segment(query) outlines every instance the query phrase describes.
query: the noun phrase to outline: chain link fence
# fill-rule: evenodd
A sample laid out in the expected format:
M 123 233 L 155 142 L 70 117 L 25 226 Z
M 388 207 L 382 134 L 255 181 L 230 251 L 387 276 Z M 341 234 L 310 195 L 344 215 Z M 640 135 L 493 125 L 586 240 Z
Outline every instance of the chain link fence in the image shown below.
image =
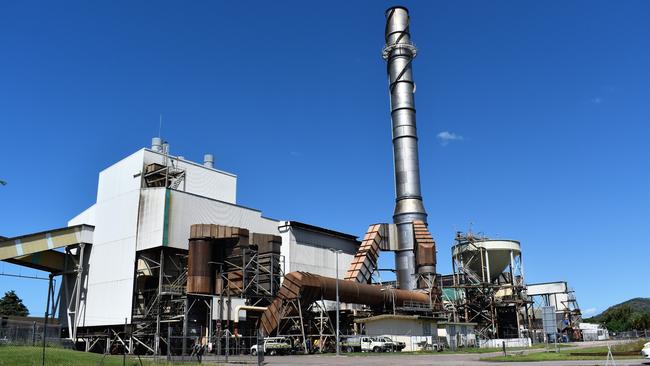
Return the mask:
M 2 318 L 0 321 L 0 346 L 35 346 L 43 344 L 44 324 L 36 321 L 14 320 L 15 319 Z M 60 338 L 61 328 L 59 324 L 47 324 L 46 346 L 67 347 L 72 347 L 72 343 Z
M 630 339 L 649 338 L 650 336 L 650 329 L 646 329 L 648 330 L 636 330 L 620 332 L 610 332 L 609 334 L 611 339 Z
M 79 342 L 75 345 L 71 340 L 61 337 L 62 327 L 58 324 L 45 324 L 35 321 L 11 319 L 2 317 L 0 321 L 0 366 L 91 366 L 95 365 L 102 366 L 141 366 L 182 364 L 191 366 L 199 364 L 199 358 L 202 364 L 220 364 L 225 362 L 244 364 L 257 364 L 258 357 L 250 354 L 250 347 L 257 342 L 256 337 L 244 337 L 238 336 L 222 337 L 220 343 L 215 340 L 208 343 L 199 341 L 197 337 L 172 336 L 170 340 L 170 346 L 165 354 L 158 356 L 128 355 L 128 348 L 122 343 L 115 341 L 107 354 L 76 351 L 87 346 L 83 342 Z M 205 344 L 202 349 L 196 345 Z

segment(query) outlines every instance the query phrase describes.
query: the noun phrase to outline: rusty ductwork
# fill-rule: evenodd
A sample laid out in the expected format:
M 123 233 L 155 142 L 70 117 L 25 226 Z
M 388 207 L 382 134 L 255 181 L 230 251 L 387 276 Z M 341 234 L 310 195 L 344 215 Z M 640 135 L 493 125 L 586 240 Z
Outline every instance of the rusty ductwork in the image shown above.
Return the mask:
M 372 279 L 372 275 L 375 268 L 376 268 L 381 244 L 385 239 L 382 235 L 382 228 L 386 226 L 386 224 L 374 224 L 369 227 L 360 246 L 359 247 L 345 275 L 345 280 L 354 281 L 361 283 L 370 283 Z
M 273 302 L 262 315 L 260 326 L 265 335 L 269 335 L 278 327 L 280 320 L 287 312 L 287 303 L 293 300 L 299 301 L 303 309 L 307 309 L 310 304 L 318 300 L 336 300 L 336 282 L 338 282 L 340 302 L 355 304 L 364 304 L 373 307 L 392 307 L 394 302 L 395 306 L 402 306 L 406 302 L 430 304 L 430 298 L 428 294 L 421 292 L 395 289 L 383 286 L 372 285 L 326 277 L 306 272 L 291 272 L 286 275 L 281 289 Z
M 225 258 L 229 257 L 236 248 L 247 247 L 249 244 L 249 234 L 248 230 L 236 227 L 232 227 L 210 224 L 193 224 L 190 229 L 188 265 L 187 292 L 199 294 L 213 294 L 217 292 L 215 288 L 215 269 L 210 262 L 223 263 Z
M 280 253 L 282 241 L 280 236 L 270 234 L 252 233 L 243 228 L 211 224 L 193 224 L 190 229 L 188 264 L 187 292 L 198 294 L 219 294 L 223 291 L 228 291 L 229 295 L 239 296 L 246 285 L 255 276 L 264 282 L 259 288 L 273 294 L 280 288 L 280 261 L 278 257 Z M 246 265 L 246 259 L 248 248 L 260 255 L 259 264 L 265 273 L 244 273 L 243 269 Z M 223 279 L 218 274 L 220 270 L 227 278 L 225 286 Z
M 211 294 L 214 287 L 213 283 L 214 275 L 211 271 L 210 267 L 210 263 L 212 256 L 212 248 L 213 246 L 210 240 L 194 238 L 196 239 L 190 239 L 189 244 L 188 266 L 187 289 L 188 293 Z
M 413 224 L 415 239 L 417 245 L 416 256 L 416 262 L 418 270 L 418 274 L 424 275 L 425 274 L 429 274 L 436 275 L 436 244 L 425 223 L 421 221 L 415 221 Z

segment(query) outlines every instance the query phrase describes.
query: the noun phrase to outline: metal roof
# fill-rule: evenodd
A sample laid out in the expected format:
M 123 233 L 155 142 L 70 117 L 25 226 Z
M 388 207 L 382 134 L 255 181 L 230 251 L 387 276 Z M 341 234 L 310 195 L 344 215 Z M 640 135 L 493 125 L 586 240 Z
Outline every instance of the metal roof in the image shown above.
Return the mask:
M 325 228 L 312 225 L 297 221 L 285 221 L 284 226 L 289 226 L 301 229 L 323 233 L 351 240 L 357 240 L 358 236 L 353 235 Z
M 9 260 L 22 262 L 36 266 L 41 265 L 47 267 L 55 266 L 57 269 L 61 260 L 59 253 L 53 249 L 61 248 L 82 243 L 88 244 L 92 244 L 93 238 L 94 226 L 86 225 L 78 225 L 23 235 L 0 240 L 0 260 Z

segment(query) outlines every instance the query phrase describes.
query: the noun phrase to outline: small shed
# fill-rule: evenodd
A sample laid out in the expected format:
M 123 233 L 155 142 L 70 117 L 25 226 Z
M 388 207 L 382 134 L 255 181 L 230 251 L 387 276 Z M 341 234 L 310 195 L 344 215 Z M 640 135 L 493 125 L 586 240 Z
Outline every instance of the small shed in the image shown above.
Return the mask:
M 599 324 L 589 323 L 579 323 L 579 327 L 582 333 L 583 341 L 596 341 L 605 340 L 609 339 L 609 334 L 608 330 Z
M 424 350 L 426 345 L 432 346 L 436 344 L 455 347 L 470 346 L 474 346 L 476 339 L 474 331 L 476 323 L 467 323 L 441 322 L 435 318 L 417 315 L 401 315 L 385 314 L 371 317 L 356 319 L 356 323 L 362 324 L 366 335 L 373 336 L 387 336 L 396 341 L 400 341 L 406 344 L 404 351 L 419 351 Z
M 454 349 L 458 347 L 477 347 L 475 329 L 477 323 L 451 322 L 439 322 L 437 325 L 439 337 L 445 338 L 449 347 Z

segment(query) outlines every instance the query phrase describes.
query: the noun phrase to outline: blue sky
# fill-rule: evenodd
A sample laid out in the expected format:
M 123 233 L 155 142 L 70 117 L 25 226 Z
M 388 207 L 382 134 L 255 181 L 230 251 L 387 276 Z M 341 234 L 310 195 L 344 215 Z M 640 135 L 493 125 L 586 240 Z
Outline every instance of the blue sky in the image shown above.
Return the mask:
M 239 175 L 238 201 L 274 218 L 297 220 L 360 235 L 370 223 L 390 221 L 394 203 L 388 98 L 384 61 L 380 58 L 386 2 L 147 2 L 18 2 L 0 3 L 0 178 L 9 183 L 0 187 L 0 235 L 11 236 L 63 226 L 67 220 L 94 202 L 98 171 L 147 144 L 158 132 L 158 116 L 163 113 L 163 137 L 170 141 L 172 152 L 198 161 L 206 151 L 214 153 L 217 167 Z M 414 67 L 423 192 L 431 230 L 438 243 L 439 272 L 451 272 L 450 248 L 456 230 L 472 229 L 490 236 L 521 240 L 527 282 L 566 280 L 575 289 L 582 309 L 600 312 L 610 305 L 637 296 L 650 297 L 647 281 L 650 205 L 647 137 L 650 131 L 650 29 L 648 1 L 560 1 L 544 2 L 494 1 L 421 2 L 405 3 L 411 10 L 413 39 L 420 49 Z M 43 313 L 46 282 L 0 277 L 0 292 L 15 288 L 34 314 Z M 34 272 L 3 263 L 0 272 L 29 274 Z M 392 265 L 390 255 L 382 255 L 382 266 Z

